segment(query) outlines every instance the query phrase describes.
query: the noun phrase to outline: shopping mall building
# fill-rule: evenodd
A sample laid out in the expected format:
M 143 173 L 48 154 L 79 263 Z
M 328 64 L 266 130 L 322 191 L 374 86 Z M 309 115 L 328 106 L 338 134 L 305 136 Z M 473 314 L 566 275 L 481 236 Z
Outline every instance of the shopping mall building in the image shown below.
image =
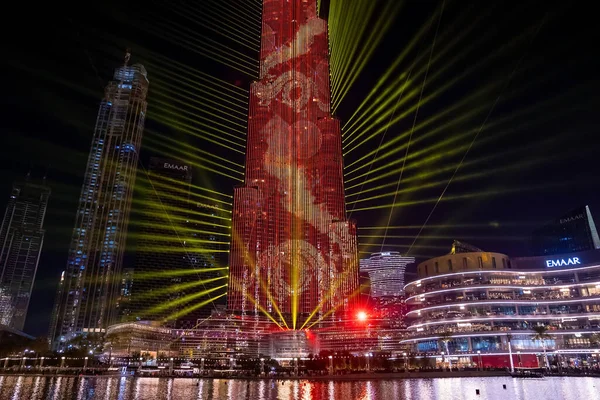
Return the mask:
M 600 250 L 583 252 L 541 257 L 511 258 L 503 254 L 486 252 L 470 252 L 451 254 L 431 259 L 419 264 L 417 268 L 418 279 L 405 285 L 407 303 L 411 308 L 408 314 L 408 336 L 401 342 L 409 345 L 419 357 L 435 358 L 438 366 L 449 362 L 453 365 L 510 368 L 511 353 L 514 367 L 545 367 L 544 348 L 551 366 L 600 368 Z M 540 325 L 547 327 L 548 336 L 543 340 L 534 337 L 533 328 Z

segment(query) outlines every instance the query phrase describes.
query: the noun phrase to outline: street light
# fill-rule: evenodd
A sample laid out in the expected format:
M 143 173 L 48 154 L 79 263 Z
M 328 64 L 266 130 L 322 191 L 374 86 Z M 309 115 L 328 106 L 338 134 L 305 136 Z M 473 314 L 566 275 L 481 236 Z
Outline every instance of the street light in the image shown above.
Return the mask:
M 509 332 L 507 335 L 507 342 L 508 346 L 510 363 L 510 367 L 511 373 L 514 373 L 514 363 L 512 353 L 512 347 L 511 343 L 512 339 L 512 336 Z
M 479 359 L 479 369 L 482 370 L 483 370 L 482 360 L 481 351 L 479 350 L 477 350 L 477 352 Z
M 329 360 L 329 374 L 332 375 L 333 375 L 333 356 L 330 355 L 328 356 Z
M 408 368 L 406 367 L 408 367 L 407 358 L 407 353 L 405 352 L 403 352 L 404 360 L 404 368 L 405 372 L 406 372 Z

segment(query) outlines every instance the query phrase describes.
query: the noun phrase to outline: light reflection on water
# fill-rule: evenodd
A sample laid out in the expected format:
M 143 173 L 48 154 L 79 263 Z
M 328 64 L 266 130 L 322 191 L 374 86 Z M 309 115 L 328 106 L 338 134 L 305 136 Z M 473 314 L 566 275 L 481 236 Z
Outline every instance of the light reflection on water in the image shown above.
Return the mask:
M 90 378 L 66 377 L 0 376 L 0 399 L 55 400 L 69 399 L 86 400 L 96 399 L 143 400 L 147 399 L 186 400 L 363 400 L 395 399 L 418 400 L 436 399 L 451 400 L 474 399 L 507 400 L 545 399 L 584 400 L 600 399 L 600 379 L 587 377 L 573 378 L 517 379 L 507 377 L 485 378 L 460 378 L 352 381 L 320 381 L 230 380 L 218 379 L 214 380 L 104 377 Z M 476 394 L 478 388 L 481 394 Z

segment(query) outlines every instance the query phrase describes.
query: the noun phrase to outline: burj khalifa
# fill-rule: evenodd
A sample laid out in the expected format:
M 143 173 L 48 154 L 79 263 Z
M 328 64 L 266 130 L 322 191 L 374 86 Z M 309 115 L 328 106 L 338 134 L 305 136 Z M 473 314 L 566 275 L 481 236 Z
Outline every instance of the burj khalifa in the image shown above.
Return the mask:
M 303 329 L 321 321 L 334 319 L 350 308 L 359 288 L 356 225 L 346 217 L 343 180 L 343 167 L 340 122 L 331 115 L 328 35 L 327 22 L 317 16 L 316 0 L 264 0 L 263 8 L 259 80 L 251 84 L 244 185 L 234 188 L 234 206 L 232 220 L 232 246 L 230 256 L 230 279 L 228 293 L 228 309 L 241 315 L 267 315 L 283 328 Z

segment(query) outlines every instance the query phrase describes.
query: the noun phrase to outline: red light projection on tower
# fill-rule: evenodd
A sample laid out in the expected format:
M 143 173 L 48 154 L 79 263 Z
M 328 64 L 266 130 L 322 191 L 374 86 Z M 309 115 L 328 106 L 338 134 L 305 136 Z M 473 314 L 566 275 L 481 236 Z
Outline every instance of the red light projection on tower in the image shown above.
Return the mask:
M 231 251 L 228 309 L 246 314 L 265 313 L 280 325 L 294 329 L 337 313 L 348 305 L 359 286 L 355 223 L 346 220 L 342 168 L 341 134 L 339 121 L 330 115 L 330 98 L 327 23 L 316 15 L 316 0 L 265 0 L 263 4 L 262 40 L 260 58 L 260 80 L 252 83 L 247 144 L 245 184 L 234 189 L 234 206 L 232 226 L 233 240 Z

